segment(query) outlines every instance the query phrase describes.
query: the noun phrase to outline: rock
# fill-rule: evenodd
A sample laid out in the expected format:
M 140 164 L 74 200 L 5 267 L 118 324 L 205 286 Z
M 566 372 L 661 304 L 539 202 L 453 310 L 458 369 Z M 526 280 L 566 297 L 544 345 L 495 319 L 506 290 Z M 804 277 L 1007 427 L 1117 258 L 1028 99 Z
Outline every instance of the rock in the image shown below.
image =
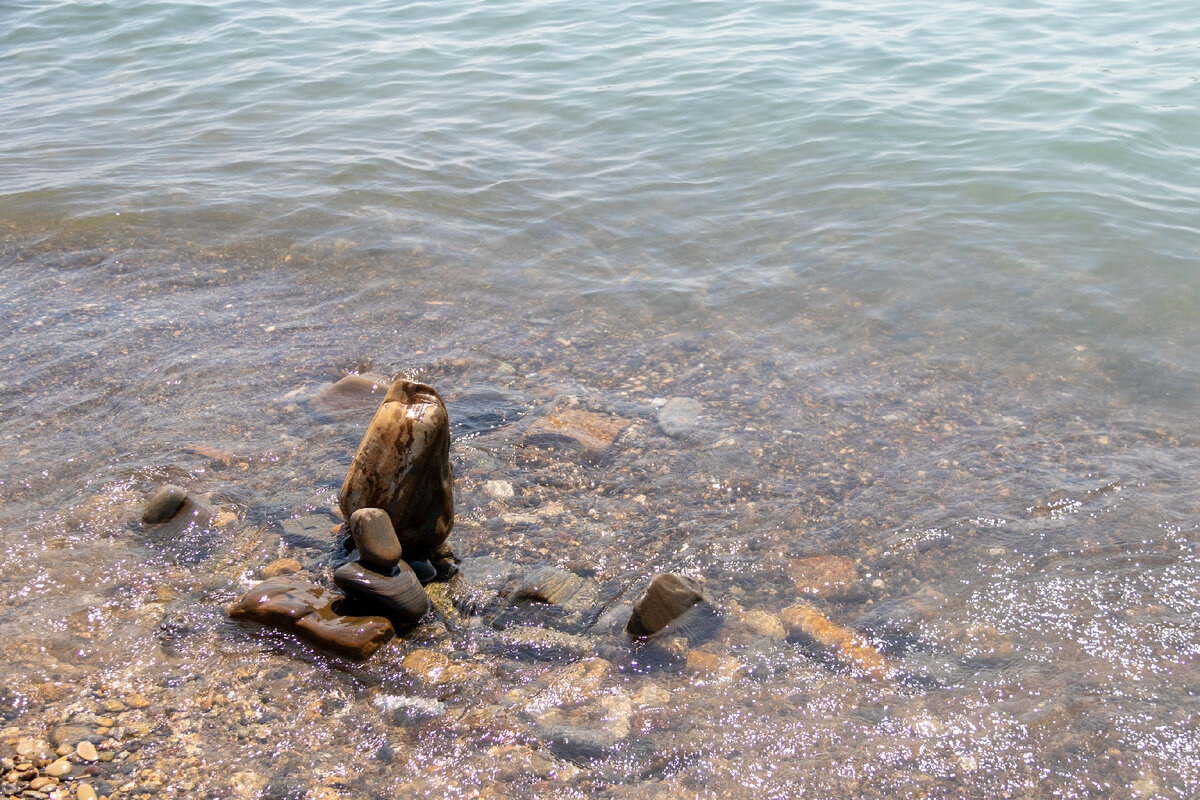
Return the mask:
M 89 741 L 85 740 L 76 745 L 75 751 L 79 758 L 85 761 L 94 761 L 98 760 L 99 756 L 98 752 L 94 744 Z
M 401 662 L 402 668 L 426 684 L 438 687 L 464 682 L 470 677 L 470 669 L 466 666 L 455 663 L 444 654 L 437 651 L 426 649 L 417 649 L 406 655 Z
M 383 572 L 390 571 L 399 561 L 402 555 L 402 549 L 387 512 L 378 508 L 360 508 L 352 514 L 349 520 L 349 530 L 360 556 L 360 560 L 368 566 Z
M 235 619 L 247 619 L 298 634 L 317 646 L 356 658 L 366 658 L 395 635 L 391 623 L 380 616 L 342 616 L 333 611 L 333 604 L 343 599 L 343 595 L 293 577 L 278 577 L 258 584 L 227 609 L 228 616 Z
M 342 595 L 299 578 L 285 576 L 267 580 L 257 585 L 247 592 L 226 611 L 233 619 L 246 619 L 290 631 L 300 619 L 341 599 Z
M 360 660 L 366 659 L 394 636 L 394 629 L 389 620 L 379 616 L 344 616 L 336 614 L 330 606 L 325 606 L 299 620 L 296 624 L 296 632 L 314 644 L 337 653 Z
M 806 639 L 826 649 L 841 662 L 875 679 L 885 679 L 894 675 L 894 670 L 869 642 L 855 631 L 832 622 L 818 610 L 806 604 L 785 608 L 781 613 L 784 624 L 790 635 Z
M 845 556 L 817 556 L 813 557 L 790 559 L 790 575 L 798 592 L 834 602 L 857 602 L 865 599 L 866 593 L 859 578 L 853 561 Z
M 281 538 L 288 546 L 316 549 L 327 549 L 331 544 L 331 526 L 334 518 L 323 514 L 310 514 L 285 519 L 280 522 Z
M 183 507 L 188 497 L 187 489 L 171 484 L 165 484 L 159 486 L 149 497 L 143 510 L 142 519 L 143 523 L 154 524 L 163 523 L 175 517 Z
M 756 634 L 774 639 L 783 640 L 787 635 L 783 625 L 778 616 L 761 609 L 754 609 L 744 613 L 741 618 L 747 629 Z
M 378 610 L 397 624 L 406 625 L 418 622 L 430 610 L 430 602 L 416 575 L 408 565 L 402 562 L 386 574 L 374 570 L 359 562 L 351 562 L 340 567 L 333 574 L 334 583 L 349 595 Z
M 97 794 L 90 784 L 86 783 L 80 783 L 77 788 L 76 793 L 77 800 L 97 800 Z
M 644 593 L 634 605 L 626 630 L 630 636 L 637 638 L 649 636 L 661 631 L 672 621 L 705 599 L 699 585 L 694 579 L 670 573 L 656 575 Z
M 513 485 L 510 481 L 494 480 L 487 480 L 483 486 L 483 492 L 487 497 L 497 500 L 504 500 L 513 498 L 515 494 Z
M 672 397 L 658 410 L 657 421 L 660 428 L 667 436 L 674 438 L 696 438 L 700 432 L 699 416 L 703 409 L 702 404 L 696 399 L 685 397 Z
M 63 757 L 42 768 L 42 773 L 47 776 L 55 778 L 60 778 L 69 774 L 72 769 L 72 764 Z
M 266 579 L 292 574 L 302 570 L 302 565 L 297 559 L 285 558 L 273 561 L 263 567 L 261 571 L 261 576 Z
M 391 382 L 387 377 L 373 373 L 352 373 L 331 384 L 325 384 L 308 403 L 308 410 L 324 421 L 336 424 L 360 426 L 370 420 L 370 415 L 378 406 L 390 388 Z M 363 428 L 358 427 L 359 435 Z
M 391 387 L 374 416 L 355 454 L 339 494 L 339 506 L 347 520 L 360 508 L 381 508 L 387 512 L 404 553 L 414 559 L 425 558 L 448 538 L 453 524 L 453 494 L 449 446 L 450 441 L 448 415 L 441 396 L 429 385 L 400 380 Z
M 714 654 L 704 650 L 693 649 L 688 652 L 686 658 L 686 669 L 688 673 L 726 681 L 734 679 L 742 668 L 736 658 Z
M 510 596 L 513 600 L 527 600 L 555 605 L 565 605 L 584 585 L 584 580 L 575 574 L 547 566 L 543 566 L 527 574 Z
M 626 420 L 579 409 L 567 408 L 546 414 L 533 422 L 524 434 L 523 441 L 527 444 L 535 447 L 565 451 L 586 460 L 596 460 L 603 456 L 617 437 L 629 425 Z
M 420 583 L 423 585 L 432 581 L 439 576 L 439 572 L 429 559 L 406 562 L 417 577 Z

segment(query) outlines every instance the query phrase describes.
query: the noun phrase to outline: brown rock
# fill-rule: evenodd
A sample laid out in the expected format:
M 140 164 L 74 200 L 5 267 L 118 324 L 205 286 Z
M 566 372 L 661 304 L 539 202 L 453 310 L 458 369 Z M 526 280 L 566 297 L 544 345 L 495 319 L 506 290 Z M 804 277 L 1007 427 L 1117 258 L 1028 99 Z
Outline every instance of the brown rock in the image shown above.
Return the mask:
M 850 558 L 843 556 L 818 556 L 790 560 L 790 575 L 799 593 L 837 602 L 855 602 L 865 598 L 865 590 L 859 579 L 854 563 Z
M 594 460 L 603 456 L 616 438 L 629 425 L 626 420 L 584 410 L 567 408 L 548 413 L 533 422 L 527 430 L 523 438 L 526 444 L 537 447 L 564 451 L 588 460 Z
M 625 631 L 632 637 L 646 637 L 663 630 L 668 624 L 698 603 L 705 599 L 699 585 L 694 579 L 670 573 L 656 575 L 640 599 L 635 604 Z
M 347 520 L 360 508 L 381 508 L 387 512 L 404 553 L 410 559 L 424 559 L 448 538 L 453 524 L 453 494 L 449 447 L 449 422 L 445 405 L 438 393 L 428 385 L 401 380 L 393 384 L 375 414 L 353 459 L 339 494 L 339 506 Z
M 397 624 L 402 625 L 414 624 L 427 614 L 430 608 L 430 600 L 413 570 L 407 563 L 402 562 L 385 573 L 378 572 L 357 561 L 342 565 L 333 574 L 334 583 L 349 595 L 370 605 L 370 610 L 384 615 Z
M 261 571 L 261 576 L 266 579 L 278 577 L 295 573 L 302 569 L 302 565 L 297 559 L 285 558 L 271 562 L 263 567 Z
M 296 633 L 318 646 L 360 660 L 366 659 L 394 636 L 394 629 L 388 620 L 379 616 L 341 616 L 332 611 L 331 606 L 324 606 L 296 622 Z
M 235 619 L 246 619 L 290 631 L 300 619 L 342 598 L 341 594 L 299 578 L 285 576 L 270 579 L 255 586 L 227 609 L 228 616 Z
M 360 560 L 366 565 L 383 570 L 390 570 L 398 563 L 402 555 L 402 549 L 388 513 L 379 508 L 360 508 L 353 513 L 349 520 L 349 530 L 360 556 Z
M 884 679 L 892 676 L 894 671 L 881 654 L 863 637 L 855 631 L 833 622 L 816 609 L 806 603 L 784 609 L 781 613 L 784 624 L 790 635 L 805 638 L 827 649 L 841 662 L 875 679 Z

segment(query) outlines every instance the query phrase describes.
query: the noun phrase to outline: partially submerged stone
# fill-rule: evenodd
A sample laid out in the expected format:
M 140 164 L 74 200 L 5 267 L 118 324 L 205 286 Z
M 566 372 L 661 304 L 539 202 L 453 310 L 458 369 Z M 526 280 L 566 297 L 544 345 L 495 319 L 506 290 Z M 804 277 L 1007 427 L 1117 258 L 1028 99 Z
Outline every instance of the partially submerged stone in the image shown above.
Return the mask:
M 784 608 L 781 614 L 789 635 L 804 638 L 828 650 L 837 660 L 875 679 L 885 679 L 894 675 L 894 670 L 880 653 L 862 636 L 853 630 L 834 623 L 814 607 L 805 604 Z
M 232 619 L 246 619 L 297 634 L 319 647 L 362 660 L 369 656 L 394 635 L 394 629 L 387 619 L 377 616 L 342 616 L 333 611 L 333 605 L 344 598 L 341 594 L 292 576 L 268 579 L 255 586 L 226 610 Z
M 352 373 L 321 389 L 311 401 L 312 408 L 319 412 L 328 414 L 349 411 L 359 411 L 381 401 L 391 387 L 391 381 L 383 375 L 369 373 Z
M 448 414 L 441 396 L 429 385 L 402 380 L 393 384 L 375 414 L 355 454 L 339 494 L 339 506 L 347 520 L 360 508 L 381 508 L 387 512 L 404 553 L 414 559 L 425 558 L 447 539 L 453 524 L 453 494 L 449 447 L 450 440 Z
M 365 603 L 397 624 L 405 625 L 418 622 L 430 610 L 430 601 L 415 573 L 408 564 L 401 562 L 386 574 L 378 572 L 359 562 L 351 562 L 340 567 L 333 574 L 334 583 L 349 595 Z
M 356 659 L 366 659 L 394 636 L 394 629 L 389 620 L 379 616 L 344 616 L 336 614 L 330 606 L 324 606 L 296 622 L 296 632 L 314 644 Z
M 630 636 L 637 638 L 650 636 L 657 633 L 694 606 L 705 599 L 700 586 L 694 579 L 672 573 L 656 575 L 644 593 L 634 605 L 626 630 Z
M 351 515 L 348 526 L 351 535 L 363 563 L 381 571 L 391 570 L 401 559 L 402 549 L 389 516 L 384 510 L 377 508 L 360 508 Z
M 575 574 L 547 566 L 543 566 L 527 574 L 510 596 L 514 600 L 525 600 L 556 605 L 566 604 L 584 585 L 584 580 Z
M 590 460 L 595 460 L 604 455 L 616 438 L 628 424 L 626 420 L 580 409 L 568 408 L 548 413 L 533 422 L 527 430 L 523 438 L 525 443 L 532 446 L 563 451 Z
M 845 556 L 817 556 L 813 557 L 790 559 L 789 573 L 799 593 L 837 602 L 852 602 L 862 600 L 866 594 L 853 561 Z
M 145 504 L 142 516 L 142 522 L 150 524 L 158 524 L 171 520 L 180 512 L 188 498 L 188 493 L 186 489 L 172 484 L 162 484 L 150 496 Z

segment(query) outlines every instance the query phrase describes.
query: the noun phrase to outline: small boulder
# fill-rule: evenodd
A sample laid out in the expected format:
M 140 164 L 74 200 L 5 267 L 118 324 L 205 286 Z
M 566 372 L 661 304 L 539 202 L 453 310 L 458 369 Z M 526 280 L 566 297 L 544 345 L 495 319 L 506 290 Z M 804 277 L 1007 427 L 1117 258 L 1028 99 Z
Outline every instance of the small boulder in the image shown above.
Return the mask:
M 399 561 L 402 555 L 402 549 L 389 516 L 384 510 L 377 508 L 361 508 L 352 514 L 349 521 L 349 530 L 363 563 L 382 572 L 390 571 Z
M 636 638 L 648 637 L 666 628 L 668 624 L 705 599 L 698 582 L 691 578 L 671 573 L 656 575 L 644 593 L 634 605 L 626 630 L 629 635 Z

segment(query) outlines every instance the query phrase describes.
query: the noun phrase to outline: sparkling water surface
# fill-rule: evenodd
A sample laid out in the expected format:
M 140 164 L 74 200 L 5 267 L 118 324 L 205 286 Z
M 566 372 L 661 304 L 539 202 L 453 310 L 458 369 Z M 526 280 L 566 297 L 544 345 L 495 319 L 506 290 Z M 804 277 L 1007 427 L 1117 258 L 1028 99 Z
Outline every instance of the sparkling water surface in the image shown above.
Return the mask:
M 1193 797 L 1200 789 L 1198 573 L 1200 313 L 1200 21 L 1183 2 L 783 2 L 153 3 L 9 1 L 0 5 L 0 517 L 1 748 L 75 724 L 116 757 L 72 772 L 111 797 L 837 797 Z M 324 655 L 287 636 L 227 620 L 222 610 L 275 558 L 296 557 L 313 580 L 327 583 L 335 542 L 329 510 L 377 398 L 330 410 L 323 393 L 340 375 L 366 370 L 432 382 L 451 408 L 458 519 L 451 541 L 465 570 L 432 618 L 362 665 Z M 634 646 L 613 624 L 656 570 L 700 578 L 713 604 L 709 626 Z M 585 624 L 503 604 L 487 574 L 555 565 L 594 582 L 597 609 Z M 523 431 L 546 412 L 567 407 L 605 415 L 624 427 L 596 460 L 530 446 Z M 221 512 L 210 525 L 167 539 L 137 522 L 146 493 L 167 480 L 207 496 Z M 782 626 L 799 602 L 864 638 L 890 665 L 884 680 Z M 808 564 L 853 564 L 854 591 L 807 596 L 796 571 Z M 682 431 L 659 421 L 674 396 L 701 404 Z M 433 676 L 413 654 L 462 668 Z

